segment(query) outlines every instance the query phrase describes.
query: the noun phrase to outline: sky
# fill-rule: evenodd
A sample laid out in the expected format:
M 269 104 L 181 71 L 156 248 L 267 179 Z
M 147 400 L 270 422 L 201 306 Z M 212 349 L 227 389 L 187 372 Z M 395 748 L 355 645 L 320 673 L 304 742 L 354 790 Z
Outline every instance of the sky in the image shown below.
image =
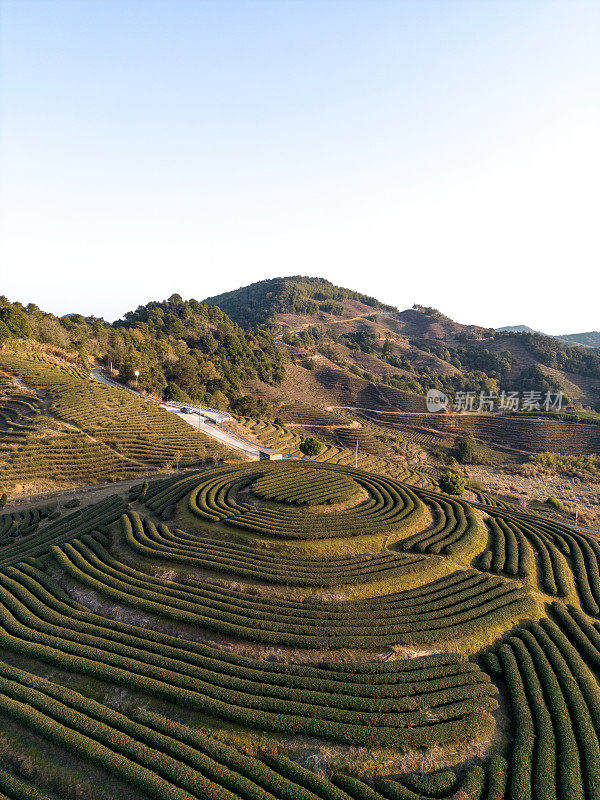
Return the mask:
M 600 4 L 597 0 L 183 0 L 0 0 L 0 294 L 60 314 L 76 312 L 116 319 L 129 309 L 176 293 L 199 300 L 265 278 L 295 274 L 320 276 L 404 309 L 418 303 L 436 307 L 460 322 L 494 326 L 526 324 L 551 334 L 599 329 L 600 202 Z

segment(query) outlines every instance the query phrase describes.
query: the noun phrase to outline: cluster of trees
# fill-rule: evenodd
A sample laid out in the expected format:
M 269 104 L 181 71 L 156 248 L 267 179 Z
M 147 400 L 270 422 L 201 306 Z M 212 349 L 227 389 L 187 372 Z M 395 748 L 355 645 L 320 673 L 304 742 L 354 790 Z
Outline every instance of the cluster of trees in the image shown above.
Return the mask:
M 419 346 L 421 350 L 431 353 L 455 367 L 462 372 L 480 372 L 498 380 L 505 380 L 509 374 L 514 364 L 514 358 L 510 351 L 505 349 L 500 352 L 491 351 L 486 347 L 463 347 L 449 348 L 442 344 L 434 344 L 426 345 L 420 342 Z
M 422 305 L 416 303 L 412 305 L 412 309 L 428 316 L 438 319 L 448 321 L 452 321 L 451 318 L 444 314 L 436 308 Z
M 397 311 L 395 307 L 384 304 L 372 297 L 337 286 L 323 279 L 304 276 L 291 276 L 260 281 L 245 287 L 210 298 L 205 302 L 220 306 L 232 319 L 243 326 L 262 326 L 274 324 L 277 314 L 297 314 L 315 316 L 320 310 L 340 316 L 343 312 L 343 302 L 350 300 L 358 301 L 369 307 L 392 311 Z
M 242 402 L 241 383 L 254 378 L 271 385 L 280 385 L 285 375 L 285 358 L 268 331 L 256 329 L 245 331 L 232 321 L 220 308 L 193 300 L 185 301 L 178 295 L 172 295 L 167 301 L 150 303 L 126 314 L 123 319 L 115 323 L 116 330 L 124 330 L 135 338 L 126 354 L 110 348 L 105 357 L 116 365 L 121 376 L 128 381 L 136 370 L 140 372 L 139 384 L 150 391 L 164 391 L 169 398 L 175 390 L 174 386 L 189 399 L 219 407 Z
M 563 344 L 559 340 L 537 333 L 521 333 L 509 332 L 502 335 L 516 338 L 535 356 L 537 360 L 545 366 L 592 377 L 600 377 L 600 350 L 593 348 L 587 348 Z
M 315 458 L 321 452 L 322 448 L 322 444 L 314 437 L 309 436 L 302 440 L 301 444 L 299 446 L 300 451 L 306 456 L 310 458 Z
M 530 391 L 540 391 L 544 394 L 548 392 L 554 393 L 562 390 L 565 402 L 568 402 L 568 397 L 565 395 L 562 384 L 552 376 L 546 373 L 537 364 L 524 369 L 516 378 L 511 381 L 510 386 L 511 390 L 523 392 Z
M 231 407 L 239 413 L 253 414 L 266 410 L 266 402 L 243 394 L 242 386 L 245 381 L 255 378 L 270 385 L 280 385 L 285 375 L 285 357 L 268 331 L 255 329 L 244 330 L 234 323 L 220 308 L 193 300 L 185 301 L 177 293 L 165 301 L 150 303 L 126 314 L 123 319 L 111 325 L 102 319 L 74 314 L 59 318 L 44 312 L 33 304 L 25 306 L 0 297 L 0 343 L 15 339 L 34 339 L 77 354 L 86 367 L 90 356 L 99 357 L 126 382 L 135 380 L 140 388 L 164 397 L 185 402 L 191 400 L 220 408 Z
M 374 353 L 377 348 L 377 341 L 375 333 L 365 328 L 361 328 L 357 330 L 343 334 L 342 338 L 347 346 L 352 349 L 356 349 L 368 354 Z

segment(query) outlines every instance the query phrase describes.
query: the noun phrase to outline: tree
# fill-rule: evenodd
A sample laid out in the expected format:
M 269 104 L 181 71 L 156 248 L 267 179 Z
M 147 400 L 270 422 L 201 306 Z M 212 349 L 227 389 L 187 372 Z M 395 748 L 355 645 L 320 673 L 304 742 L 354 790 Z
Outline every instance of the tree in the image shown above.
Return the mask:
M 472 433 L 469 431 L 459 443 L 456 457 L 459 463 L 466 464 L 472 464 L 477 463 L 478 457 L 476 443 Z
M 310 458 L 314 458 L 320 453 L 322 449 L 322 445 L 316 438 L 312 437 L 307 437 L 300 444 L 299 448 L 302 453 Z
M 12 336 L 19 338 L 30 338 L 32 334 L 32 330 L 27 317 L 24 312 L 17 308 L 7 306 L 0 309 L 0 318 L 8 328 Z
M 178 385 L 173 382 L 169 382 L 166 387 L 163 394 L 164 399 L 166 400 L 185 403 L 189 403 L 190 399 L 186 392 L 183 391 Z
M 461 475 L 449 471 L 441 475 L 438 481 L 438 485 L 441 490 L 446 493 L 461 496 L 464 494 L 465 484 L 464 480 Z

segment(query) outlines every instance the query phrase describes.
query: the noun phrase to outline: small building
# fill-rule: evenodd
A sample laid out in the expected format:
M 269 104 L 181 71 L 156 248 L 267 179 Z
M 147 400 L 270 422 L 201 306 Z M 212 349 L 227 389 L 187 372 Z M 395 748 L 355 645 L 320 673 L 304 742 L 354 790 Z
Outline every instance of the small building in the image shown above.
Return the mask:
M 275 450 L 271 450 L 267 449 L 268 450 L 261 450 L 259 456 L 259 460 L 283 460 L 283 453 Z

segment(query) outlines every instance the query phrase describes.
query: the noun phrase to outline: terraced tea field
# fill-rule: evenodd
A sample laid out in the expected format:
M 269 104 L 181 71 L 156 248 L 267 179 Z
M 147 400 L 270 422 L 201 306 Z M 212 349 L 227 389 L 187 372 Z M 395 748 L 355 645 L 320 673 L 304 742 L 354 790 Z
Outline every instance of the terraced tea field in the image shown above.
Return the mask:
M 15 492 L 126 479 L 151 472 L 192 466 L 215 460 L 235 460 L 237 456 L 158 406 L 125 389 L 102 386 L 73 365 L 36 354 L 1 352 L 0 357 L 0 388 L 4 399 L 0 399 L 0 489 Z
M 426 464 L 423 452 L 410 437 L 401 436 L 402 450 L 394 440 L 395 449 L 385 441 L 386 434 L 366 420 L 360 422 L 303 404 L 285 404 L 281 409 L 281 413 L 296 420 L 289 426 L 282 427 L 266 420 L 258 420 L 248 417 L 242 417 L 231 427 L 240 434 L 266 447 L 282 451 L 294 457 L 301 457 L 300 444 L 305 436 L 312 435 L 322 442 L 322 450 L 314 460 L 326 464 L 356 465 L 362 469 L 394 477 L 421 487 L 434 487 L 438 471 Z M 358 441 L 358 455 L 355 449 Z
M 50 504 L 22 512 L 7 510 L 0 521 L 0 795 L 12 798 L 214 800 L 505 800 L 543 798 L 592 800 L 600 789 L 600 538 L 481 497 L 472 503 L 341 463 L 293 461 L 216 465 L 138 484 L 99 502 L 71 509 Z
M 365 412 L 368 418 L 379 424 L 403 431 L 412 430 L 429 437 L 445 436 L 461 436 L 468 432 L 473 433 L 477 440 L 494 448 L 509 450 L 528 454 L 547 451 L 577 455 L 600 454 L 600 425 L 583 422 L 575 422 L 538 417 L 498 414 L 484 414 L 416 415 L 408 414 L 396 415 L 384 411 L 379 413 Z

